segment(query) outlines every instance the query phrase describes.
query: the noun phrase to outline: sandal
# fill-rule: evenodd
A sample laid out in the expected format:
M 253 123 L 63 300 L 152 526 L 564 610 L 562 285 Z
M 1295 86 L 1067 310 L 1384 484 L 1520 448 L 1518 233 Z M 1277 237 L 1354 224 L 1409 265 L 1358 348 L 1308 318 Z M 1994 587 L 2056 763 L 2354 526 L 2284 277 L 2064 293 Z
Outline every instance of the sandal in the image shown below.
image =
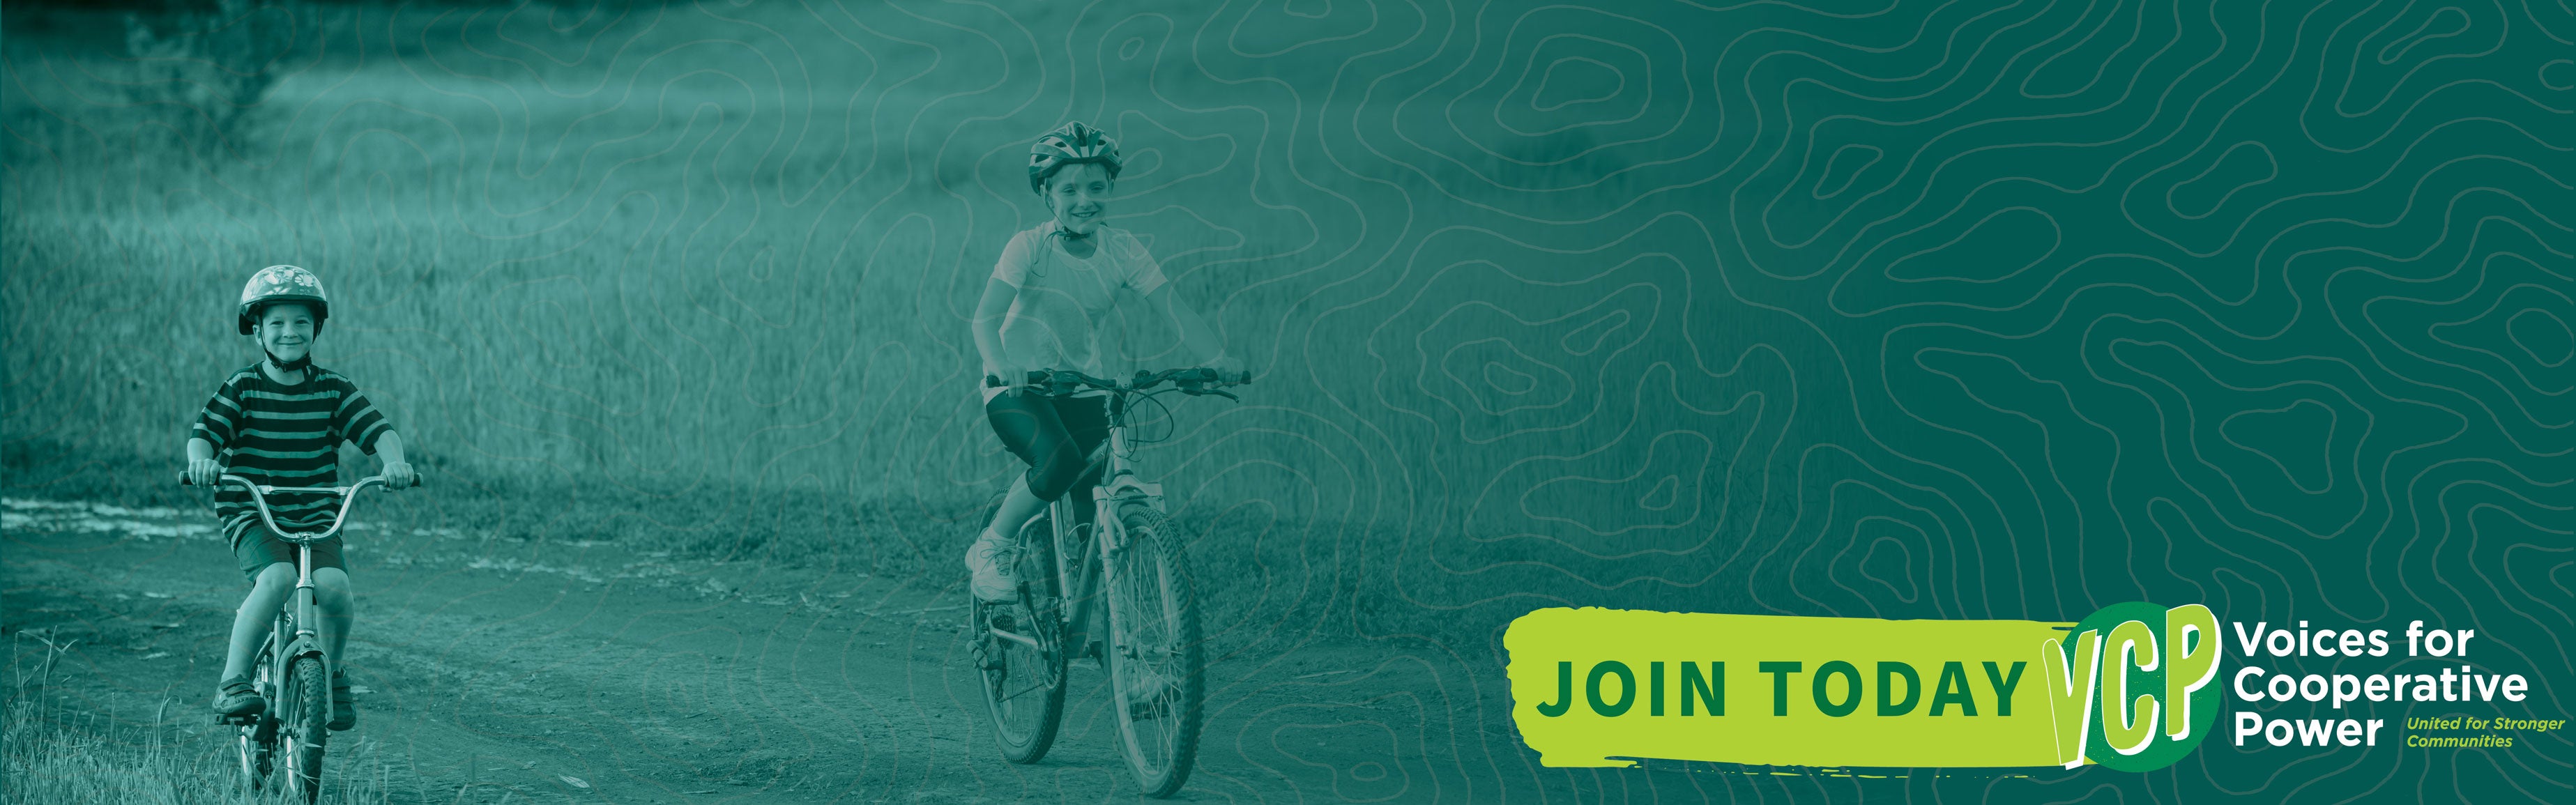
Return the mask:
M 334 731 L 344 731 L 354 727 L 357 720 L 357 711 L 354 704 L 350 683 L 344 673 L 335 672 L 332 678 L 331 695 L 333 707 L 332 718 L 325 724 L 328 729 Z
M 213 709 L 220 715 L 227 718 L 243 718 L 257 715 L 264 712 L 267 703 L 255 687 L 247 675 L 229 677 L 222 682 Z

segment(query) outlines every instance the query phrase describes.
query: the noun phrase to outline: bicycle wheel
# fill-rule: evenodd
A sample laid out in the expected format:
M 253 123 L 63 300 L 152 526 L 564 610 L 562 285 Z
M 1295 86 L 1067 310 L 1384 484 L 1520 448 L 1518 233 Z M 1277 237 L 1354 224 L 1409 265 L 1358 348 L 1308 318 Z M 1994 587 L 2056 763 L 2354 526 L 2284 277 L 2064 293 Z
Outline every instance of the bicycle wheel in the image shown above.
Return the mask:
M 1110 634 L 1107 656 L 1121 750 L 1144 794 L 1166 798 L 1180 789 L 1191 770 L 1201 726 L 1202 657 L 1195 599 L 1182 552 L 1183 541 L 1158 510 L 1130 503 L 1118 509 L 1122 530 L 1107 558 L 1106 586 Z
M 280 750 L 286 771 L 285 784 L 293 796 L 307 803 L 315 802 L 321 789 L 322 763 L 326 741 L 326 724 L 331 706 L 327 676 L 320 658 L 307 655 L 293 660 L 280 688 L 284 704 L 280 716 Z
M 273 710 L 264 709 L 261 714 L 252 718 L 251 723 L 237 727 L 237 747 L 245 792 L 254 796 L 263 791 L 273 770 L 274 753 L 278 732 L 278 723 Z M 277 690 L 273 665 L 269 652 L 264 647 L 256 659 L 252 675 L 254 687 L 264 696 L 269 696 Z
M 1016 602 L 997 604 L 975 601 L 972 625 L 976 637 L 971 650 L 997 738 L 1006 759 L 1019 763 L 1034 763 L 1043 758 L 1059 731 L 1065 692 L 1065 658 L 1060 646 L 1060 608 L 1050 515 L 1041 514 L 1019 532 L 1018 573 L 1021 594 Z

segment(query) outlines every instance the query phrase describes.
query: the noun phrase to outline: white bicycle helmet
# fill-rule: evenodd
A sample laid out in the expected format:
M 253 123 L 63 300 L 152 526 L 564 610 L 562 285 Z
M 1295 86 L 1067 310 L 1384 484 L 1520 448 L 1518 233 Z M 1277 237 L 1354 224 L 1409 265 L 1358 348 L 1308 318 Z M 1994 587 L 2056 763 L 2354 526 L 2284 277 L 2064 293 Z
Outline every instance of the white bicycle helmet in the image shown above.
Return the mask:
M 239 334 L 250 335 L 256 330 L 256 316 L 260 308 L 279 302 L 302 302 L 311 306 L 315 315 L 315 333 L 319 333 L 328 315 L 328 298 L 318 277 L 307 269 L 289 265 L 278 265 L 265 268 L 256 273 L 243 288 L 237 310 Z
M 1074 121 L 1044 135 L 1032 146 L 1028 174 L 1033 191 L 1043 195 L 1045 179 L 1063 166 L 1084 163 L 1103 164 L 1112 180 L 1116 179 L 1122 164 L 1116 141 L 1098 130 L 1078 121 Z

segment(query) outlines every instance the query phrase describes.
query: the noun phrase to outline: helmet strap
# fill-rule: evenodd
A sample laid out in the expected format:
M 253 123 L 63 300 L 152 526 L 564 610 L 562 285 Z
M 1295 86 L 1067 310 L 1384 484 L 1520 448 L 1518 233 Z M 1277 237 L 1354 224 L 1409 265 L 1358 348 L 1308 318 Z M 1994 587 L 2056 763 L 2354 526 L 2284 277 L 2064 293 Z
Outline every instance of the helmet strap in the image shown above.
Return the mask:
M 311 366 L 311 356 L 309 351 L 303 356 L 291 361 L 284 361 L 278 358 L 273 352 L 269 352 L 263 348 L 268 363 L 282 373 L 289 373 L 300 372 Z

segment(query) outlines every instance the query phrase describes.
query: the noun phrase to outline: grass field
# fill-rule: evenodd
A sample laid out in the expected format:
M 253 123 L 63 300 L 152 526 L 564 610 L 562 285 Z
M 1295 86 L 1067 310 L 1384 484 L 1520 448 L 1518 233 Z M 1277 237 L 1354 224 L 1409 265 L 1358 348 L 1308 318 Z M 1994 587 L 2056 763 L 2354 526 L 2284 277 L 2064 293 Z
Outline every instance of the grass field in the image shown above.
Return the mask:
M 606 79 L 652 90 L 543 98 L 563 75 L 418 75 L 474 47 L 484 31 L 452 14 L 292 5 L 242 8 L 245 21 L 282 17 L 323 26 L 282 57 L 255 108 L 231 111 L 204 87 L 260 54 L 223 56 L 222 27 L 168 57 L 124 62 L 108 32 L 35 39 L 12 48 L 7 279 L 12 450 L 174 456 L 193 410 L 221 376 L 257 354 L 228 330 L 232 295 L 251 269 L 282 261 L 317 268 L 340 301 L 317 354 L 388 406 L 429 467 L 466 478 L 576 480 L 661 490 L 813 488 L 864 499 L 947 503 L 981 496 L 1007 468 L 978 419 L 964 316 L 1003 240 L 1041 214 L 1015 175 L 1019 144 L 1057 115 L 1035 112 L 953 133 L 975 104 L 932 105 L 904 128 L 797 129 L 932 99 L 928 88 L 836 84 L 850 49 L 758 38 L 719 47 L 662 41 L 696 31 L 668 22 L 633 35 L 655 58 L 605 65 Z M 1189 297 L 1224 322 L 1239 351 L 1270 352 L 1287 294 L 1245 281 L 1292 270 L 1279 245 L 1312 236 L 1265 225 L 1223 177 L 1174 178 L 1180 143 L 1139 147 L 1120 224 L 1146 233 Z M 783 112 L 727 76 L 771 49 L 791 46 L 811 99 Z M 1264 384 L 1254 401 L 1292 411 L 1313 409 L 1310 389 Z M 1140 322 L 1131 365 L 1153 365 L 1169 340 Z M 111 20 L 63 13 L 52 27 L 108 26 Z M 404 48 L 444 33 L 460 40 L 415 54 Z M 1270 415 L 1264 425 L 1298 429 L 1297 416 Z M 501 114 L 489 104 L 515 96 L 524 108 Z M 1293 374 L 1293 352 L 1264 369 Z M 1196 451 L 1186 430 L 1176 453 Z
M 979 420 L 963 315 L 1002 240 L 1040 211 L 1015 185 L 1017 130 L 989 155 L 944 153 L 946 142 L 904 143 L 827 169 L 842 201 L 816 195 L 807 157 L 845 149 L 834 137 L 782 158 L 692 154 L 711 139 L 744 136 L 740 122 L 709 128 L 699 106 L 745 100 L 681 76 L 659 103 L 595 102 L 532 107 L 523 119 L 471 119 L 474 104 L 388 64 L 343 61 L 360 27 L 348 9 L 289 5 L 297 19 L 327 25 L 228 132 L 188 127 L 215 118 L 202 88 L 117 85 L 157 77 L 201 83 L 257 56 L 224 54 L 222 36 L 182 49 L 188 70 L 83 50 L 110 37 L 57 36 L 13 57 L 12 141 L 7 228 L 11 468 L 28 484 L 91 461 L 175 455 L 196 407 L 224 374 L 257 356 L 230 328 L 231 297 L 252 268 L 284 261 L 316 267 L 341 301 L 317 352 L 326 364 L 354 376 L 392 413 L 426 467 L 449 485 L 601 489 L 624 515 L 580 519 L 588 530 L 685 511 L 721 519 L 781 508 L 770 497 L 845 499 L 842 512 L 972 508 L 1012 469 Z M 446 134 L 451 148 L 486 137 L 531 136 L 524 128 L 577 137 L 596 127 L 642 129 L 658 140 L 630 154 L 537 166 L 536 174 L 439 158 L 395 144 Z M 1186 191 L 1148 190 L 1126 208 L 1141 223 L 1192 216 Z M 1156 248 L 1177 275 L 1214 259 L 1164 236 Z M 383 20 L 405 28 L 393 41 L 438 33 L 437 13 Z M 725 53 L 685 52 L 674 72 L 722 70 Z M 982 175 L 848 179 L 861 171 L 981 171 Z M 810 120 L 852 113 L 860 98 L 798 108 Z M 1255 400 L 1296 408 L 1293 384 L 1264 385 Z M 1183 282 L 1203 307 L 1219 302 L 1203 275 Z M 305 120 L 298 107 L 337 104 L 331 121 Z M 507 92 L 536 92 L 547 79 L 520 74 Z M 1131 193 L 1155 183 L 1150 165 L 1130 174 Z M 1249 298 L 1226 312 L 1238 324 L 1262 301 Z M 254 21 L 288 12 L 267 8 L 243 12 Z M 68 14 L 64 26 L 112 23 Z M 1222 409 L 1198 405 L 1194 427 Z M 684 33 L 667 25 L 643 38 Z
M 1066 119 L 1088 119 L 1121 135 L 1130 159 L 1113 223 L 1143 236 L 1176 283 L 1262 376 L 1239 405 L 1191 400 L 1144 460 L 1203 538 L 1192 556 L 1221 609 L 1303 608 L 1341 634 L 1434 633 L 1484 643 L 1526 600 L 1647 603 L 1675 588 L 1709 599 L 1721 522 L 1787 524 L 1784 467 L 1747 452 L 1778 440 L 1793 394 L 1787 352 L 1706 341 L 1765 328 L 1808 333 L 1782 313 L 1706 302 L 1707 233 L 1663 212 L 1691 201 L 1642 193 L 1655 163 L 1706 145 L 1636 133 L 1671 121 L 1615 122 L 1616 98 L 1561 80 L 1511 97 L 1562 111 L 1524 133 L 1381 154 L 1393 139 L 1341 133 L 1352 125 L 1436 132 L 1422 105 L 1370 99 L 1373 75 L 1265 44 L 1267 17 L 1191 22 L 1205 13 L 998 17 L 992 8 L 709 4 L 582 8 L 222 2 L 129 23 L 116 13 L 10 6 L 5 251 L 8 486 L 18 493 L 183 503 L 161 487 L 195 412 L 220 378 L 257 354 L 231 327 L 232 297 L 251 270 L 278 262 L 316 268 L 337 299 L 317 360 L 356 379 L 400 427 L 438 502 L 414 522 L 548 539 L 616 538 L 705 555 L 943 574 L 987 498 L 1016 468 L 982 422 L 965 315 L 1008 235 L 1039 220 L 1021 168 L 1028 139 Z M 1170 334 L 1153 322 L 1123 322 L 1112 371 L 1173 363 Z M 1622 199 L 1614 219 L 1536 224 L 1569 208 L 1562 193 Z M 1688 565 L 1630 563 L 1648 555 L 1691 556 Z M 1460 96 L 1501 103 L 1500 84 Z

